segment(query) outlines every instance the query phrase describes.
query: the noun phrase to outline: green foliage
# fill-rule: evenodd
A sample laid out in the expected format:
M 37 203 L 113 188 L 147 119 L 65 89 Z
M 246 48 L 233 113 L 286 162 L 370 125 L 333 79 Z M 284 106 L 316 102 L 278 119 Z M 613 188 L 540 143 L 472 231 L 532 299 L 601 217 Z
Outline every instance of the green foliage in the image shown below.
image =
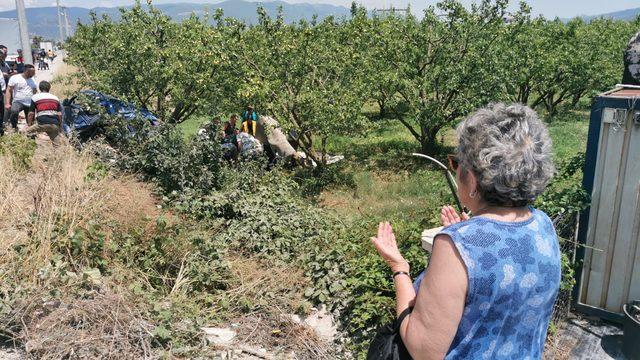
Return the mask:
M 445 0 L 426 9 L 423 17 L 387 15 L 369 17 L 365 9 L 355 6 L 350 18 L 338 20 L 331 18 L 287 24 L 282 14 L 270 17 L 259 7 L 259 23 L 250 27 L 233 19 L 223 19 L 221 12 L 199 18 L 193 16 L 177 24 L 152 6 L 144 9 L 139 2 L 132 9 L 122 9 L 120 22 L 95 15 L 90 24 L 80 26 L 68 43 L 69 61 L 84 70 L 79 79 L 82 84 L 128 100 L 154 111 L 166 122 L 182 122 L 195 115 L 207 115 L 235 111 L 252 102 L 259 113 L 274 116 L 286 130 L 295 130 L 300 136 L 301 146 L 318 164 L 325 164 L 328 138 L 335 135 L 351 136 L 364 133 L 371 124 L 362 111 L 375 101 L 382 117 L 393 118 L 405 126 L 424 152 L 435 153 L 438 149 L 438 132 L 451 126 L 478 107 L 492 101 L 507 100 L 545 107 L 552 116 L 565 103 L 576 106 L 584 96 L 592 96 L 618 82 L 622 61 L 621 51 L 637 27 L 635 23 L 600 19 L 587 22 L 577 19 L 568 22 L 531 17 L 529 7 L 523 2 L 517 12 L 507 13 L 508 0 L 484 0 L 468 8 L 455 0 Z
M 558 173 L 546 191 L 537 199 L 536 206 L 542 210 L 549 214 L 561 214 L 565 213 L 576 214 L 585 209 L 590 203 L 590 197 L 582 187 L 581 181 L 582 175 L 582 170 L 584 167 L 585 157 L 585 153 L 578 153 L 572 157 L 561 162 L 559 168 Z
M 102 162 L 97 161 L 90 164 L 87 168 L 87 172 L 85 176 L 85 181 L 94 181 L 102 179 L 107 177 L 109 173 L 109 167 Z
M 120 150 L 120 156 L 117 166 L 122 170 L 142 174 L 145 178 L 156 182 L 165 193 L 188 191 L 207 192 L 220 186 L 220 148 L 216 138 L 196 137 L 192 139 L 185 139 L 181 131 L 172 125 L 161 125 L 157 127 L 151 127 L 144 119 L 134 123 L 115 118 L 114 123 L 107 127 L 107 133 L 106 138 Z M 130 132 L 133 126 L 134 132 Z
M 35 152 L 36 146 L 35 141 L 19 134 L 11 134 L 0 137 L 0 155 L 8 155 L 16 169 L 24 171 L 31 167 L 31 161 Z
M 533 106 L 544 105 L 549 114 L 554 115 L 559 105 L 567 100 L 574 107 L 583 96 L 593 96 L 609 88 L 619 81 L 622 64 L 622 53 L 630 36 L 637 30 L 630 23 L 605 19 L 595 19 L 587 23 L 578 18 L 566 23 L 558 19 L 551 21 L 542 18 L 530 19 L 528 14 L 521 14 L 508 29 L 506 40 L 502 42 L 502 63 L 512 65 L 501 68 L 505 72 L 504 91 L 508 99 Z
M 340 311 L 343 329 L 350 335 L 353 350 L 361 353 L 377 326 L 393 318 L 393 287 L 388 270 L 368 241 L 378 221 L 391 216 L 399 243 L 416 277 L 427 261 L 418 241 L 421 229 L 437 225 L 437 208 L 450 200 L 443 178 L 432 170 L 416 171 L 421 164 L 405 155 L 416 150 L 441 153 L 446 150 L 443 132 L 475 108 L 494 100 L 511 100 L 544 107 L 551 114 L 617 82 L 621 48 L 632 30 L 630 24 L 606 20 L 561 22 L 532 17 L 524 4 L 508 25 L 503 19 L 507 1 L 483 1 L 469 8 L 450 0 L 427 9 L 423 18 L 390 16 L 368 18 L 364 10 L 354 5 L 351 18 L 285 24 L 281 15 L 271 18 L 261 9 L 259 24 L 249 27 L 217 14 L 211 19 L 192 18 L 176 24 L 152 7 L 147 12 L 139 5 L 122 12 L 122 22 L 95 17 L 91 24 L 81 25 L 69 44 L 70 62 L 84 69 L 84 84 L 152 109 L 167 122 L 187 122 L 182 126 L 192 128 L 200 119 L 252 103 L 260 113 L 275 116 L 285 130 L 296 130 L 301 136 L 302 148 L 321 165 L 328 150 L 344 152 L 348 160 L 338 167 L 290 173 L 279 168 L 267 172 L 263 163 L 221 164 L 217 139 L 187 138 L 171 124 L 153 128 L 140 119 L 125 123 L 120 119 L 105 117 L 100 125 L 105 139 L 118 151 L 117 168 L 139 174 L 158 184 L 168 204 L 184 219 L 194 219 L 199 225 L 172 225 L 160 218 L 154 230 L 123 235 L 106 242 L 104 225 L 85 229 L 57 245 L 56 251 L 80 269 L 91 268 L 107 274 L 109 264 L 117 263 L 130 269 L 145 269 L 145 281 L 131 283 L 132 292 L 148 294 L 147 303 L 158 303 L 148 312 L 158 325 L 153 335 L 162 347 L 192 345 L 204 304 L 215 303 L 210 297 L 228 286 L 226 255 L 228 250 L 276 264 L 287 264 L 302 269 L 311 283 L 303 290 L 307 299 Z M 576 214 L 590 202 L 580 185 L 584 154 L 560 162 L 559 174 L 535 205 L 549 214 Z M 314 196 L 329 185 L 347 185 L 352 218 L 314 207 L 307 196 Z M 562 254 L 563 292 L 575 284 L 573 266 L 566 254 Z M 578 126 L 555 117 L 550 120 L 558 139 Z M 234 299 L 241 310 L 251 311 L 260 306 L 244 296 Z M 365 117 L 363 107 L 372 118 L 374 101 L 384 119 L 374 123 Z M 104 177 L 104 168 L 92 165 L 87 181 Z M 575 142 L 555 154 L 560 159 L 577 151 Z M 216 303 L 223 311 L 231 306 L 226 299 Z
M 76 34 L 66 43 L 69 54 L 67 61 L 83 69 L 83 73 L 77 78 L 82 85 L 122 98 L 153 111 L 164 121 L 178 123 L 183 121 L 203 107 L 214 111 L 228 98 L 233 88 L 234 78 L 228 75 L 233 65 L 227 53 L 230 27 L 212 27 L 208 25 L 208 18 L 202 20 L 192 17 L 180 23 L 173 22 L 168 16 L 152 6 L 147 11 L 138 2 L 130 9 L 121 9 L 120 21 L 116 22 L 106 16 L 100 18 L 94 13 L 90 24 L 79 24 Z
M 259 23 L 241 33 L 236 41 L 239 48 L 237 52 L 238 64 L 243 65 L 245 81 L 239 83 L 238 96 L 240 103 L 254 102 L 257 108 L 279 120 L 285 130 L 296 130 L 300 137 L 302 147 L 319 165 L 325 162 L 326 144 L 328 136 L 359 133 L 366 130 L 367 120 L 360 112 L 368 96 L 368 89 L 364 81 L 368 69 L 362 66 L 366 53 L 362 50 L 363 40 L 367 35 L 366 14 L 361 14 L 348 21 L 340 22 L 330 17 L 320 22 L 300 22 L 296 24 L 285 24 L 283 14 L 271 19 L 263 8 L 259 8 Z
M 123 264 L 131 268 L 145 269 L 148 279 L 148 284 L 166 294 L 178 291 L 184 291 L 193 293 L 206 292 L 213 292 L 224 289 L 226 285 L 226 278 L 224 274 L 228 271 L 225 256 L 227 247 L 217 238 L 195 226 L 167 225 L 165 218 L 159 218 L 154 231 L 149 240 L 143 241 L 145 233 L 125 235 L 110 244 L 110 248 Z M 179 279 L 188 279 L 183 284 Z
M 506 13 L 507 1 L 500 0 L 496 2 L 484 1 L 467 9 L 460 2 L 447 0 L 428 8 L 421 20 L 411 16 L 384 16 L 371 20 L 375 36 L 370 38 L 371 82 L 378 84 L 376 97 L 392 117 L 403 123 L 420 143 L 423 151 L 432 153 L 437 142 L 437 134 L 443 128 L 450 125 L 479 106 L 500 97 L 499 86 L 502 80 L 499 69 L 504 65 L 498 62 L 499 44 L 506 29 L 503 19 Z

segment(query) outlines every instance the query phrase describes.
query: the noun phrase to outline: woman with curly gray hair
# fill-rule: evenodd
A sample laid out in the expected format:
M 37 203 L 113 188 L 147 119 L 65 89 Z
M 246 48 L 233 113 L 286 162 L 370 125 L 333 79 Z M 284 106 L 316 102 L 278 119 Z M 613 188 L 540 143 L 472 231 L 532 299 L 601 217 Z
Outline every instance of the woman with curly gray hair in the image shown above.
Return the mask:
M 457 128 L 458 146 L 456 155 L 450 157 L 450 165 L 455 171 L 461 201 L 474 216 L 458 215 L 451 206 L 442 208 L 441 221 L 445 227 L 435 238 L 428 268 L 412 285 L 409 265 L 400 253 L 390 223 L 380 223 L 377 236 L 371 239 L 378 251 L 391 268 L 396 289 L 397 315 L 404 314 L 399 331 L 404 344 L 414 359 L 538 359 L 542 357 L 547 330 L 560 282 L 560 255 L 557 237 L 548 215 L 530 206 L 542 192 L 554 174 L 551 151 L 551 141 L 545 126 L 533 110 L 523 105 L 493 104 L 479 110 L 464 121 Z

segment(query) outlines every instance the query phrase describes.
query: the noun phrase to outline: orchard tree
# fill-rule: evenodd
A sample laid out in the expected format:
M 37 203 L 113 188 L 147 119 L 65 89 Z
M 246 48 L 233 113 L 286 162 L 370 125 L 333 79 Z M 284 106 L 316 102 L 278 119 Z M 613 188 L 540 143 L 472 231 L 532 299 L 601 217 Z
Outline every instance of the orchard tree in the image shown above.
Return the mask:
M 510 100 L 520 102 L 534 107 L 543 106 L 550 115 L 554 115 L 561 103 L 568 103 L 575 106 L 583 96 L 592 96 L 613 86 L 619 79 L 625 39 L 630 32 L 628 22 L 599 19 L 587 23 L 580 19 L 574 19 L 567 23 L 559 20 L 548 21 L 542 17 L 532 20 L 525 16 L 512 25 L 501 43 L 502 47 L 500 61 L 506 74 L 504 84 L 505 95 Z
M 146 9 L 138 2 L 132 9 L 120 9 L 121 17 L 119 23 L 106 16 L 99 18 L 93 13 L 91 23 L 86 25 L 79 24 L 76 34 L 68 41 L 69 62 L 81 69 L 79 79 L 82 85 L 122 98 L 153 111 L 166 122 L 178 123 L 183 121 L 200 108 L 206 108 L 214 113 L 233 91 L 230 73 L 233 66 L 229 59 L 227 45 L 233 29 L 225 26 L 209 26 L 207 17 L 203 20 L 193 17 L 177 23 L 151 5 Z M 216 21 L 221 22 L 221 14 L 216 14 Z
M 419 142 L 424 153 L 432 153 L 437 146 L 437 135 L 442 128 L 450 126 L 474 109 L 500 96 L 501 73 L 496 53 L 500 48 L 498 43 L 506 28 L 504 20 L 508 0 L 499 0 L 495 3 L 486 0 L 468 10 L 457 1 L 448 0 L 426 10 L 421 21 L 412 16 L 388 16 L 376 21 L 384 23 L 377 27 L 375 60 L 380 62 L 372 68 L 377 72 L 386 71 L 380 77 L 385 80 L 379 94 L 384 94 L 386 112 L 402 123 Z
M 319 22 L 315 19 L 310 22 L 303 21 L 293 24 L 285 24 L 281 11 L 276 18 L 269 17 L 263 8 L 259 8 L 259 23 L 240 33 L 237 43 L 242 47 L 236 50 L 237 63 L 245 67 L 245 77 L 239 81 L 238 100 L 244 104 L 253 103 L 258 110 L 277 119 L 285 129 L 294 130 L 299 134 L 302 147 L 316 162 L 322 164 L 326 162 L 327 139 L 333 135 L 349 135 L 366 131 L 367 119 L 360 113 L 364 103 L 369 97 L 368 88 L 363 80 L 368 70 L 363 65 L 362 37 L 366 37 L 366 13 L 357 13 L 349 20 L 337 21 L 331 16 Z

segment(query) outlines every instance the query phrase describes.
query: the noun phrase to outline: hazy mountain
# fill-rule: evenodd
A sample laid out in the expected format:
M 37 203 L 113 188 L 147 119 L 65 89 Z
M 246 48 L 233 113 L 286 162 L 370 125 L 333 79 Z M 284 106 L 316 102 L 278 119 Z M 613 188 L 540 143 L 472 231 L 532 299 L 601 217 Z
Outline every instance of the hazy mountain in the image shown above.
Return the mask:
M 277 13 L 278 8 L 282 6 L 286 22 L 293 22 L 302 19 L 310 20 L 315 14 L 321 19 L 331 15 L 339 17 L 349 15 L 350 10 L 346 7 L 322 4 L 306 4 L 302 3 L 292 4 L 281 1 L 267 1 L 260 3 L 241 0 L 230 0 L 214 3 L 203 4 L 203 0 L 192 0 L 201 3 L 169 3 L 173 0 L 155 0 L 155 6 L 178 21 L 187 17 L 193 13 L 202 14 L 207 11 L 212 13 L 219 8 L 223 10 L 225 15 L 239 19 L 251 24 L 257 21 L 256 9 L 260 4 L 264 6 L 268 13 L 273 16 Z M 25 9 L 29 22 L 29 32 L 50 39 L 58 39 L 57 15 L 55 7 L 37 7 Z M 119 9 L 112 7 L 99 7 L 92 9 L 77 7 L 68 7 L 70 23 L 73 28 L 78 21 L 85 23 L 90 19 L 89 14 L 91 10 L 99 15 L 106 14 L 115 19 L 119 18 Z M 632 20 L 640 15 L 640 8 L 636 8 L 593 16 L 581 16 L 586 20 L 601 17 L 611 18 L 617 20 Z M 16 18 L 15 10 L 0 12 L 0 18 Z M 213 2 L 216 0 L 207 0 Z
M 321 19 L 332 15 L 338 17 L 347 16 L 351 12 L 348 8 L 339 6 L 320 4 L 292 4 L 281 1 L 275 1 L 259 3 L 240 0 L 228 0 L 214 4 L 183 3 L 161 4 L 156 5 L 157 8 L 168 14 L 175 20 L 180 20 L 189 17 L 192 13 L 203 14 L 207 11 L 212 13 L 219 8 L 224 11 L 225 16 L 233 17 L 254 24 L 257 20 L 257 8 L 260 4 L 266 9 L 267 13 L 273 16 L 277 14 L 278 8 L 282 7 L 286 22 L 293 22 L 302 19 L 310 20 L 315 14 Z M 29 24 L 29 33 L 42 36 L 48 39 L 58 39 L 57 13 L 55 7 L 40 7 L 38 8 L 27 8 L 26 13 Z M 106 14 L 115 19 L 119 18 L 119 8 L 100 7 L 92 9 L 77 7 L 69 7 L 68 10 L 70 23 L 73 28 L 77 22 L 86 23 L 90 18 L 90 11 L 94 11 L 99 15 Z M 0 18 L 16 18 L 15 9 L 10 11 L 0 12 Z
M 640 8 L 634 8 L 636 9 L 631 9 L 614 12 L 600 15 L 592 16 L 583 16 L 584 19 L 589 20 L 600 17 L 609 18 L 616 20 L 622 20 L 629 21 L 633 20 L 640 15 Z

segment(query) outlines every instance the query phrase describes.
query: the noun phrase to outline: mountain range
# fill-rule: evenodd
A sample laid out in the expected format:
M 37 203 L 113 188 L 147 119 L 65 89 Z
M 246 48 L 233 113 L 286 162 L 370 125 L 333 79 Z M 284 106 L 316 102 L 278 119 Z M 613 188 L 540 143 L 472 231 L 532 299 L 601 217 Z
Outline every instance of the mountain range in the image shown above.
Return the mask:
M 170 0 L 164 0 L 154 6 L 167 14 L 175 20 L 179 21 L 193 14 L 203 14 L 207 12 L 214 13 L 216 9 L 222 9 L 225 15 L 244 21 L 249 24 L 257 23 L 257 7 L 262 5 L 270 16 L 274 16 L 281 6 L 286 22 L 293 22 L 303 19 L 309 20 L 315 15 L 320 19 L 330 16 L 340 17 L 349 15 L 350 11 L 347 7 L 324 4 L 290 3 L 282 1 L 267 1 L 259 3 L 245 0 L 228 0 L 220 2 L 207 4 L 197 3 L 168 3 Z M 33 35 L 38 35 L 48 39 L 58 39 L 57 14 L 55 7 L 34 7 L 25 9 L 29 23 L 29 32 Z M 105 14 L 115 19 L 119 19 L 120 13 L 117 7 L 99 7 L 91 9 L 79 7 L 68 7 L 69 21 L 74 28 L 77 22 L 86 23 L 90 18 L 90 11 L 94 12 L 100 16 Z M 640 15 L 640 8 L 636 8 L 594 16 L 581 16 L 586 20 L 601 17 L 611 18 L 617 20 L 632 20 Z M 0 12 L 0 18 L 16 18 L 16 10 Z
M 350 14 L 350 8 L 325 4 L 311 4 L 301 3 L 293 4 L 281 1 L 271 1 L 259 3 L 241 0 L 228 0 L 214 4 L 184 3 L 162 3 L 154 6 L 178 21 L 188 17 L 192 14 L 202 15 L 206 12 L 213 13 L 218 9 L 222 9 L 225 16 L 235 18 L 250 24 L 257 23 L 257 9 L 261 4 L 270 16 L 275 16 L 281 6 L 286 22 L 294 22 L 302 19 L 311 20 L 315 14 L 320 19 L 330 16 L 342 17 Z M 33 35 L 38 35 L 48 39 L 58 39 L 58 24 L 56 7 L 35 7 L 26 9 L 26 15 L 28 20 L 29 32 Z M 121 16 L 117 7 L 98 7 L 91 9 L 79 7 L 68 7 L 69 22 L 74 29 L 77 22 L 85 23 L 90 20 L 90 11 L 94 12 L 99 16 L 105 14 L 116 20 Z M 0 18 L 16 18 L 16 10 L 0 12 Z

